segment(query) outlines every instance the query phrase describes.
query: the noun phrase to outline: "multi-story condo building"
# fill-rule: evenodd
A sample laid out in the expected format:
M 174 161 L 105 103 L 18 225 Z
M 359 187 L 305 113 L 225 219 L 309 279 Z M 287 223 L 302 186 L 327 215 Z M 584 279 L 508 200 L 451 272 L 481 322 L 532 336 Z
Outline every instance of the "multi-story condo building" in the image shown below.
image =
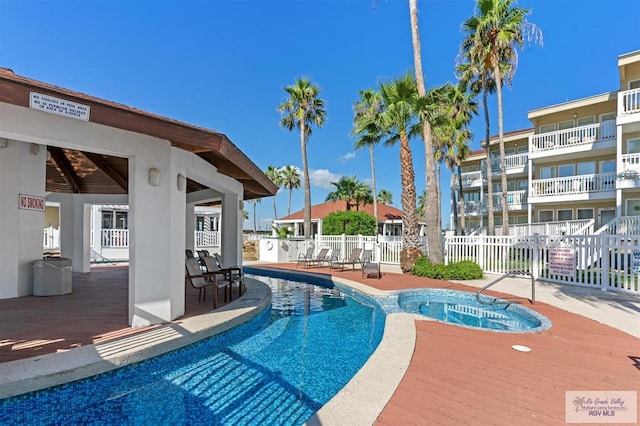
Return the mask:
M 564 224 L 572 232 L 628 232 L 630 228 L 637 231 L 640 221 L 640 50 L 618 56 L 619 90 L 532 110 L 527 114 L 534 128 L 504 134 L 508 188 L 507 199 L 510 225 L 516 234 L 532 231 L 532 224 Z M 493 179 L 493 212 L 487 212 L 486 154 L 484 150 L 474 151 L 461 166 L 463 200 L 466 232 L 487 226 L 487 214 L 493 214 L 498 235 L 502 221 L 502 200 L 497 136 L 490 139 Z

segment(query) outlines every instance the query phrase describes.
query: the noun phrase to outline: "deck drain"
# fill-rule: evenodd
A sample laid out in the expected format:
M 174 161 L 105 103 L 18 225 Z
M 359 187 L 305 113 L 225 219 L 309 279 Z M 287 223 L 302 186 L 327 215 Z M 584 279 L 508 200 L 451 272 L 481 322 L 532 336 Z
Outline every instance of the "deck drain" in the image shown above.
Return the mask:
M 529 347 L 521 345 L 513 345 L 512 348 L 513 349 L 520 352 L 531 352 L 531 350 Z

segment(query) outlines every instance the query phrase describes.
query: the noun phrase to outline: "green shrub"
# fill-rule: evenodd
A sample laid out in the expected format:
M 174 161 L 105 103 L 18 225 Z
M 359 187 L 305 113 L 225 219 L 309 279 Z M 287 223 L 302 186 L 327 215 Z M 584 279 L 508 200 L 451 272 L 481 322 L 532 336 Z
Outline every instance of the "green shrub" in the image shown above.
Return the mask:
M 477 264 L 471 261 L 463 261 L 451 263 L 447 265 L 441 264 L 432 264 L 427 257 L 421 257 L 417 259 L 412 272 L 413 275 L 436 279 L 449 280 L 464 280 L 479 279 L 483 277 L 483 271 Z
M 377 225 L 374 217 L 366 213 L 358 211 L 341 211 L 328 214 L 323 220 L 322 231 L 324 235 L 366 235 L 370 236 L 375 235 Z

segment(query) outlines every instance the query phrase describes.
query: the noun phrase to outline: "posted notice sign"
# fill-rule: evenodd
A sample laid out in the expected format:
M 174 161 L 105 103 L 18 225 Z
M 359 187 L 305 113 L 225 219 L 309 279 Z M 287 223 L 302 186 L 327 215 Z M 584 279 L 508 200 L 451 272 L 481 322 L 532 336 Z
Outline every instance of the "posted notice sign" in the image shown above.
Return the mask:
M 30 92 L 30 108 L 36 110 L 42 111 L 67 117 L 85 121 L 89 121 L 90 107 L 85 105 L 59 98 L 34 92 Z
M 19 209 L 43 211 L 45 210 L 45 198 L 31 195 L 19 194 Z
M 559 246 L 557 247 L 550 248 L 549 253 L 549 272 L 554 275 L 558 275 L 570 277 L 574 277 L 575 275 L 576 266 L 575 251 L 573 247 L 569 246 Z
M 634 250 L 632 253 L 632 270 L 634 274 L 640 274 L 640 251 Z

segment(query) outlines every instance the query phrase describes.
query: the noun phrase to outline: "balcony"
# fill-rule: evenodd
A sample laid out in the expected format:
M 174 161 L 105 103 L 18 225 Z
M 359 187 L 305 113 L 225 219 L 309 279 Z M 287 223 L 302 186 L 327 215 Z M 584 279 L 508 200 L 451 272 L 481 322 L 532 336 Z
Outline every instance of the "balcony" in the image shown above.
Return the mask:
M 520 190 L 516 191 L 507 191 L 507 204 L 508 210 L 518 210 L 527 209 L 528 197 L 528 190 Z M 494 210 L 498 211 L 502 211 L 502 192 L 492 194 Z
M 581 151 L 588 152 L 593 149 L 606 148 L 615 148 L 616 134 L 616 124 L 615 120 L 609 120 L 599 123 L 562 130 L 538 134 L 531 136 L 530 145 L 531 156 L 537 158 L 547 156 L 557 156 L 560 150 L 566 149 L 567 152 L 574 152 Z M 597 143 L 602 146 L 596 146 Z
M 591 174 L 557 178 L 533 180 L 530 185 L 531 189 L 531 202 L 560 201 L 587 199 L 603 199 L 615 196 L 616 182 L 616 173 L 603 173 L 601 174 Z
M 505 167 L 508 174 L 525 173 L 528 166 L 528 152 L 505 156 Z M 482 171 L 475 171 L 461 174 L 463 187 L 480 187 L 482 183 L 486 184 L 484 177 L 486 170 L 485 165 L 487 161 L 483 160 L 481 165 Z M 494 158 L 492 161 L 492 173 L 494 178 L 501 175 L 500 170 L 500 162 L 499 158 Z M 455 181 L 457 186 L 458 182 L 457 176 Z
M 618 98 L 618 116 L 627 116 L 640 113 L 640 89 L 633 89 L 631 90 L 623 91 L 619 93 Z

